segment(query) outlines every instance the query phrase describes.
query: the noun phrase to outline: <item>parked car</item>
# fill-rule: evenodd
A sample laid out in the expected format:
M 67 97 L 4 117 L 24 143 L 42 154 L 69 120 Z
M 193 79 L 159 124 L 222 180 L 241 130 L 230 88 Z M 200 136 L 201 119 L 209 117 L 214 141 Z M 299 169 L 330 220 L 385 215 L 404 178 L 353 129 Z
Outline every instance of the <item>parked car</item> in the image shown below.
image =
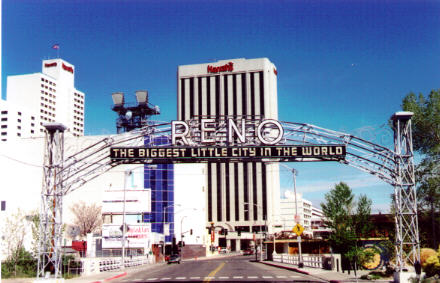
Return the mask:
M 168 260 L 168 264 L 175 263 L 176 263 L 180 264 L 181 260 L 181 259 L 180 255 L 176 254 L 174 254 L 170 256 Z
M 254 253 L 255 252 L 251 249 L 247 249 L 243 251 L 243 255 L 253 255 Z
M 226 248 L 221 248 L 219 252 L 222 253 L 227 253 L 230 251 Z

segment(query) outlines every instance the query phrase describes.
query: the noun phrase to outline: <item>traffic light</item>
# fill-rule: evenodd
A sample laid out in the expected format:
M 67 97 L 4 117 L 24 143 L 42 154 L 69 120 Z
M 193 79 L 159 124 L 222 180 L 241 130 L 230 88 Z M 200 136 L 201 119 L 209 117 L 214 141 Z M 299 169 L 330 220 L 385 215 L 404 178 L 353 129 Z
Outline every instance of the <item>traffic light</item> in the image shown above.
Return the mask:
M 193 229 L 190 229 L 190 235 L 194 234 L 193 233 Z
M 238 236 L 241 236 L 241 230 L 238 230 L 237 233 Z
M 228 229 L 224 229 L 224 235 L 227 236 L 228 234 Z

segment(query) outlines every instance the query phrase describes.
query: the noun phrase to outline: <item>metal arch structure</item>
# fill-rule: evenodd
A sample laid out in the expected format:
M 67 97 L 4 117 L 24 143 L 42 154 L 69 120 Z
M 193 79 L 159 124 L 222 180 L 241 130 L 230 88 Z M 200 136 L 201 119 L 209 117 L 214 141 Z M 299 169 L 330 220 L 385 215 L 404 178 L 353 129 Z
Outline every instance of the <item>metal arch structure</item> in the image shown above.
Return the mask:
M 420 260 L 420 253 L 417 214 L 417 209 L 411 129 L 411 112 L 398 112 L 392 116 L 394 135 L 394 150 L 345 133 L 329 130 L 308 124 L 288 122 L 280 122 L 284 131 L 282 140 L 277 144 L 282 145 L 321 145 L 338 144 L 346 146 L 346 158 L 340 162 L 376 176 L 394 187 L 394 195 L 396 234 L 397 272 L 401 272 L 408 261 L 414 263 Z M 44 184 L 53 185 L 58 191 L 61 196 L 79 188 L 84 184 L 116 166 L 122 162 L 113 162 L 110 158 L 110 148 L 117 146 L 144 146 L 145 136 L 151 142 L 147 146 L 155 147 L 153 140 L 158 137 L 167 137 L 171 141 L 171 122 L 150 122 L 145 127 L 122 134 L 109 136 L 78 150 L 65 159 L 61 158 L 45 164 Z M 216 137 L 216 145 L 227 145 L 228 128 L 226 124 L 227 119 L 235 117 L 224 117 L 218 122 L 214 133 Z M 246 118 L 246 129 L 250 129 L 246 135 L 246 145 L 259 145 L 255 126 L 260 123 L 262 119 Z M 191 126 L 190 136 L 196 137 L 189 146 L 200 146 L 200 119 L 187 121 Z M 62 140 L 48 139 L 46 148 L 55 152 L 62 150 Z M 42 213 L 51 214 L 50 194 L 45 193 L 43 188 L 42 198 L 44 207 Z M 55 233 L 50 243 L 57 243 L 61 241 L 61 234 Z M 52 224 L 42 227 L 44 235 L 50 235 Z M 55 244 L 49 244 L 49 250 L 53 250 L 59 253 L 60 246 Z M 328 161 L 325 159 L 306 160 L 299 158 L 292 161 Z M 271 136 L 271 129 L 267 129 L 263 135 Z M 51 253 L 40 251 L 40 257 Z M 51 218 L 47 221 L 57 222 L 55 218 Z M 287 161 L 279 159 L 267 162 Z M 54 205 L 63 205 L 61 200 Z M 55 258 L 54 265 L 60 264 Z M 54 181 L 46 180 L 51 177 Z M 62 212 L 62 207 L 57 209 Z

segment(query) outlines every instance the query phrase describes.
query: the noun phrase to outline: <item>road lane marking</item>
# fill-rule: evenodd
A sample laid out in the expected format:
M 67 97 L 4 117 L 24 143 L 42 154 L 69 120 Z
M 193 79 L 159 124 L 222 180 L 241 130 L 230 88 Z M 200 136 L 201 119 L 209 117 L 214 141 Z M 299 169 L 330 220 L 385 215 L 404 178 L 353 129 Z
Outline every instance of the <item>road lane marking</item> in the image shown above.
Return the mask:
M 244 277 L 242 276 L 235 276 L 232 278 L 237 279 L 242 279 Z
M 170 280 L 172 278 L 162 278 L 159 280 Z
M 229 279 L 229 276 L 219 276 L 221 277 L 217 277 L 220 279 Z
M 278 278 L 287 278 L 287 276 L 281 276 L 283 275 L 279 276 L 275 276 Z
M 271 278 L 273 278 L 273 276 L 262 276 L 262 278 L 266 279 Z
M 210 273 L 209 273 L 207 277 L 206 276 L 203 282 L 210 282 L 212 278 L 213 279 L 215 274 L 223 268 L 225 264 L 225 262 L 222 262 L 217 268 Z
M 184 280 L 187 278 L 185 277 L 177 277 L 174 279 L 179 280 Z
M 190 279 L 200 279 L 200 276 L 196 276 L 198 277 L 190 277 Z
M 147 280 L 151 281 L 159 279 L 157 278 L 150 278 L 148 279 Z
M 259 277 L 257 276 L 247 276 L 248 279 L 256 279 Z

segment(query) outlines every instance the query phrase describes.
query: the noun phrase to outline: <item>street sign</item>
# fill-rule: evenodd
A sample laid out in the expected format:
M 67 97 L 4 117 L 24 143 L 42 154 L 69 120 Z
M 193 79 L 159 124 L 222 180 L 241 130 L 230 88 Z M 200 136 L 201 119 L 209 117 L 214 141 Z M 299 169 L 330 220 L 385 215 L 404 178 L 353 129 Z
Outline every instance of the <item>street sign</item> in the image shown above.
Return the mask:
M 301 216 L 297 214 L 294 216 L 294 219 L 297 224 L 298 223 L 300 222 L 301 218 Z
M 296 234 L 298 235 L 296 236 L 301 236 L 302 232 L 303 234 L 304 228 L 304 227 L 298 223 L 293 227 L 292 232 Z

